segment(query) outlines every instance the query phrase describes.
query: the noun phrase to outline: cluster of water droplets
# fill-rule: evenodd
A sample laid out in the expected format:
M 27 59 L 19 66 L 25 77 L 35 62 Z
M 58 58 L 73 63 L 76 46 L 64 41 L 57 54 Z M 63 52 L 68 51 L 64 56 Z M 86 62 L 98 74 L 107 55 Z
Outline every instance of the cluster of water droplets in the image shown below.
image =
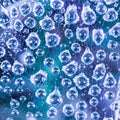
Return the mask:
M 86 2 L 74 0 L 45 0 L 40 1 L 34 0 L 2 0 L 0 7 L 0 83 L 0 92 L 10 97 L 9 101 L 10 115 L 5 117 L 6 120 L 15 120 L 15 118 L 22 115 L 22 107 L 25 108 L 25 118 L 21 118 L 19 119 L 34 120 L 40 119 L 42 120 L 55 119 L 64 120 L 65 118 L 72 118 L 76 120 L 88 120 L 86 119 L 95 120 L 117 120 L 118 116 L 120 116 L 120 102 L 119 77 L 118 75 L 120 71 L 120 46 L 119 42 L 120 36 L 120 25 L 119 18 L 120 10 L 118 10 L 118 0 L 102 0 L 104 1 L 91 0 Z M 111 113 L 110 117 L 107 112 L 109 109 Z M 19 96 L 14 97 L 16 93 Z M 110 6 L 115 6 L 115 8 Z M 69 1 L 69 4 L 66 3 Z

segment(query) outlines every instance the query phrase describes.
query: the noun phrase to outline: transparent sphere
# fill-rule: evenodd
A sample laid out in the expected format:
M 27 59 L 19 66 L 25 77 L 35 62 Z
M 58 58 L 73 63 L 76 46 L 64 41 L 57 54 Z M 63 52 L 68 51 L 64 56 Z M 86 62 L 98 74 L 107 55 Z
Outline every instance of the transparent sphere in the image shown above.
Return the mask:
M 13 38 L 8 39 L 8 41 L 6 43 L 8 48 L 12 50 L 16 49 L 18 46 L 18 41 L 15 37 Z
M 111 52 L 109 55 L 109 59 L 114 62 L 117 62 L 120 58 L 120 54 L 116 52 Z
M 21 95 L 19 99 L 22 103 L 25 102 L 27 100 L 26 96 L 22 95 L 22 97 Z
M 101 93 L 101 88 L 96 84 L 97 85 L 92 85 L 89 90 L 88 94 L 92 96 L 99 96 Z
M 71 86 L 72 85 L 72 81 L 70 79 L 66 78 L 62 78 L 62 79 L 61 83 L 63 87 L 67 88 Z
M 78 92 L 76 88 L 77 87 L 73 87 L 69 89 L 66 93 L 67 98 L 70 100 L 76 100 L 74 99 L 78 98 Z
M 52 107 L 48 109 L 47 114 L 48 117 L 53 119 L 54 118 L 57 116 L 57 109 L 54 107 Z
M 23 24 L 21 20 L 17 19 L 14 21 L 14 29 L 19 32 L 20 31 L 23 29 Z
M 91 119 L 94 120 L 99 120 L 100 116 L 100 114 L 96 111 L 92 113 L 91 114 Z
M 59 10 L 60 9 L 64 6 L 64 2 L 61 0 L 51 0 L 50 3 L 51 8 L 56 9 L 54 10 Z
M 41 17 L 43 15 L 45 10 L 44 9 L 43 5 L 39 2 L 35 2 L 34 4 L 33 11 L 35 17 Z
M 69 39 L 71 39 L 73 36 L 73 31 L 70 29 L 66 29 L 64 33 L 65 37 Z
M 96 107 L 99 103 L 98 99 L 94 97 L 92 97 L 89 102 L 91 106 Z
M 11 69 L 11 65 L 9 61 L 7 60 L 5 60 L 1 62 L 0 68 L 4 71 L 9 71 Z
M 50 17 L 46 15 L 42 20 L 41 19 L 39 23 L 40 25 L 43 30 L 50 31 L 54 29 L 55 29 L 55 24 L 51 17 Z
M 19 115 L 19 111 L 17 109 L 13 109 L 11 112 L 11 114 L 15 116 Z
M 37 56 L 43 56 L 45 53 L 45 51 L 41 49 L 37 49 L 35 53 Z
M 57 23 L 62 23 L 64 19 L 64 17 L 60 14 L 55 14 L 54 17 L 54 21 Z
M 79 43 L 72 43 L 71 48 L 71 50 L 75 53 L 79 53 L 81 51 L 81 47 Z
M 87 107 L 87 103 L 85 101 L 81 101 L 76 103 L 76 108 L 79 110 L 85 110 Z
M 107 9 L 106 5 L 104 3 L 100 2 L 98 2 L 96 8 L 96 12 L 101 15 L 106 13 Z
M 3 90 L 4 92 L 10 95 L 11 95 L 11 94 L 13 91 L 13 89 L 8 86 L 5 86 Z
M 18 16 L 19 12 L 17 8 L 17 7 L 14 6 L 10 8 L 10 13 L 11 17 L 15 18 L 16 17 Z
M 49 57 L 50 58 L 45 58 L 44 61 L 44 65 L 46 65 L 48 67 L 52 66 L 54 63 L 54 59 Z
M 0 79 L 0 82 L 5 84 L 9 82 L 10 82 L 10 78 L 8 76 L 4 75 L 2 75 Z
M 56 66 L 52 68 L 52 73 L 57 74 L 61 73 L 60 72 L 60 68 Z
M 75 120 L 86 120 L 87 116 L 87 114 L 83 111 L 78 111 L 76 112 L 75 113 Z
M 36 107 L 34 102 L 28 102 L 27 104 L 27 108 L 30 109 L 32 109 Z
M 20 105 L 19 101 L 18 101 L 15 99 L 11 99 L 10 104 L 11 108 L 18 108 Z
M 30 17 L 28 17 L 24 22 L 24 23 L 27 27 L 31 29 L 35 27 L 36 26 L 36 22 L 34 18 Z
M 104 60 L 106 57 L 106 52 L 103 50 L 98 50 L 96 54 L 97 59 L 100 60 Z
M 19 79 L 18 77 L 15 81 L 15 85 L 19 86 L 23 86 L 25 83 L 24 79 L 21 77 Z
M 111 91 L 107 91 L 105 94 L 105 98 L 108 100 L 112 100 L 115 96 L 115 94 Z
M 35 113 L 35 116 L 36 118 L 40 118 L 44 115 L 42 113 L 38 111 L 38 112 Z
M 61 52 L 58 57 L 59 57 L 59 59 L 62 63 L 66 63 L 66 62 L 70 61 L 71 57 L 71 54 L 69 50 L 65 50 Z
M 74 108 L 72 104 L 65 104 L 63 107 L 63 112 L 66 117 L 69 117 L 74 115 Z
M 31 7 L 30 3 L 26 2 L 24 2 L 21 6 L 20 4 L 20 8 L 19 8 L 22 15 L 24 16 L 28 15 L 31 11 Z
M 37 92 L 36 90 L 35 95 L 36 97 L 41 99 L 45 97 L 46 95 L 46 90 L 44 89 L 39 88 L 38 90 L 37 88 Z
M 34 64 L 35 62 L 35 57 L 33 55 L 29 54 L 24 57 L 24 61 L 25 65 L 30 66 Z
M 117 42 L 113 40 L 109 40 L 107 46 L 109 49 L 114 49 L 118 47 L 118 42 Z

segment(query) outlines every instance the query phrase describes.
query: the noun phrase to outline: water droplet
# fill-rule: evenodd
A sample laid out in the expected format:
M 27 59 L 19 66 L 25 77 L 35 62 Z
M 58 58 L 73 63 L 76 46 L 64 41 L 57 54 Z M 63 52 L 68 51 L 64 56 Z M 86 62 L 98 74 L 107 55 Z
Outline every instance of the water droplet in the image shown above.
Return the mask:
M 118 61 L 120 58 L 120 54 L 116 52 L 111 52 L 109 55 L 109 59 L 114 62 Z
M 109 35 L 113 36 L 114 38 L 118 38 L 120 35 L 120 22 L 116 23 L 113 27 L 109 29 Z
M 60 14 L 55 14 L 54 17 L 54 21 L 57 23 L 62 23 L 64 19 L 64 17 Z
M 31 11 L 31 7 L 30 2 L 24 2 L 20 5 L 19 9 L 21 14 L 24 16 L 28 15 Z
M 8 40 L 6 43 L 7 47 L 11 50 L 13 50 L 17 49 L 19 44 L 17 39 L 14 37 L 9 39 Z
M 113 8 L 108 8 L 107 12 L 106 12 L 104 16 L 103 14 L 103 17 L 104 21 L 109 22 L 111 22 L 117 20 L 118 16 L 118 15 L 117 11 Z
M 104 64 L 105 63 L 99 63 L 101 64 L 97 64 L 94 69 L 93 72 L 92 78 L 96 80 L 100 80 L 101 79 L 105 76 L 106 72 L 106 68 Z
M 92 39 L 94 43 L 98 46 L 99 45 L 101 45 L 104 40 L 104 34 L 103 29 L 93 29 L 92 35 Z
M 72 81 L 70 79 L 66 78 L 62 78 L 62 79 L 61 83 L 63 87 L 67 88 L 71 86 L 72 85 Z
M 46 104 L 47 103 L 51 105 L 58 105 L 63 103 L 63 99 L 61 94 L 59 90 L 57 90 L 59 89 L 55 87 L 54 91 L 51 92 L 48 96 L 46 100 Z
M 81 15 L 81 18 L 84 24 L 89 25 L 91 25 L 95 23 L 96 21 L 96 16 L 95 12 L 91 9 L 89 5 L 88 6 L 86 2 L 85 4 L 84 2 L 83 7 Z
M 43 5 L 39 2 L 35 2 L 33 8 L 33 12 L 35 17 L 41 17 L 44 13 L 45 11 Z
M 86 112 L 82 111 L 79 111 L 75 112 L 75 120 L 84 120 L 88 117 L 87 116 Z
M 98 2 L 96 6 L 96 12 L 101 15 L 105 14 L 107 10 L 107 8 L 105 4 L 101 2 Z
M 70 29 L 66 29 L 64 33 L 66 38 L 69 39 L 71 39 L 73 36 L 73 31 Z
M 12 109 L 11 113 L 14 117 L 15 116 L 19 115 L 19 111 L 16 109 Z
M 80 43 L 72 43 L 71 48 L 71 50 L 75 53 L 80 53 L 81 49 L 82 49 L 80 45 L 78 44 Z
M 35 62 L 35 57 L 30 53 L 26 53 L 24 56 L 23 60 L 25 65 L 28 66 L 32 66 Z
M 47 79 L 47 73 L 45 71 L 41 70 L 38 71 L 38 72 L 32 75 L 31 74 L 30 80 L 33 85 L 36 85 L 40 86 L 40 85 L 44 84 Z
M 99 96 L 101 93 L 101 88 L 96 84 L 97 85 L 92 85 L 89 90 L 88 93 L 89 95 L 94 96 Z
M 59 10 L 64 6 L 64 2 L 61 0 L 50 0 L 50 4 L 51 8 L 56 9 L 54 10 Z
M 55 33 L 50 33 L 46 32 L 45 35 L 46 46 L 49 48 L 52 48 L 58 46 L 60 43 L 60 36 Z
M 16 60 L 15 59 L 13 66 L 12 67 L 12 71 L 15 75 L 19 75 L 23 74 L 25 70 L 23 65 L 19 62 Z
M 97 51 L 96 56 L 97 59 L 103 61 L 106 57 L 106 52 L 105 51 L 100 49 L 100 50 Z
M 23 103 L 27 100 L 26 96 L 22 95 L 23 96 L 20 96 L 19 100 Z
M 47 31 L 51 31 L 51 30 L 55 29 L 55 24 L 53 20 L 52 21 L 52 17 L 51 19 L 50 17 L 46 15 L 42 20 L 41 19 L 39 23 L 42 29 Z
M 84 101 L 80 101 L 76 103 L 76 107 L 77 109 L 82 111 L 86 109 L 87 107 L 87 103 Z
M 54 119 L 57 115 L 57 109 L 54 107 L 50 107 L 47 112 L 47 116 L 52 119 Z
M 69 5 L 66 10 L 65 15 L 65 25 L 76 24 L 79 20 L 79 16 L 77 10 L 77 6 L 75 5 Z
M 21 20 L 17 19 L 14 21 L 14 25 L 13 26 L 15 30 L 19 32 L 20 31 L 23 29 L 23 24 Z
M 36 26 L 36 22 L 34 18 L 30 17 L 27 17 L 24 22 L 25 26 L 26 26 L 31 29 L 35 27 Z
M 25 85 L 25 80 L 21 77 L 17 78 L 15 81 L 15 85 L 17 86 L 21 86 Z
M 77 87 L 73 87 L 69 89 L 66 93 L 67 98 L 70 100 L 74 100 L 78 98 L 78 92 L 76 88 Z
M 27 108 L 30 109 L 32 109 L 36 107 L 34 102 L 28 102 L 27 104 Z
M 116 80 L 112 74 L 112 73 L 109 72 L 109 74 L 108 72 L 103 83 L 103 86 L 107 88 L 111 88 L 115 87 L 116 83 Z
M 84 52 L 81 58 L 81 60 L 84 64 L 88 65 L 92 64 L 94 60 L 94 56 L 92 52 L 91 52 L 89 47 L 87 47 Z
M 54 63 L 54 59 L 49 57 L 50 58 L 45 58 L 44 61 L 44 65 L 46 65 L 48 67 L 52 66 Z
M 100 119 L 100 115 L 97 111 L 93 111 L 95 112 L 91 113 L 91 119 L 94 120 L 99 120 Z
M 12 6 L 10 9 L 10 15 L 13 19 L 14 18 L 18 17 L 19 12 L 17 8 L 18 7 Z
M 11 99 L 10 104 L 11 108 L 18 108 L 20 105 L 19 101 L 18 101 L 15 99 Z
M 79 41 L 84 42 L 89 38 L 89 28 L 87 27 L 81 28 L 77 27 L 76 30 L 76 36 Z
M 51 71 L 52 71 L 52 73 L 56 74 L 56 75 L 60 73 L 60 68 L 56 66 L 54 67 L 53 67 Z
M 5 60 L 1 62 L 0 68 L 4 71 L 9 71 L 11 69 L 11 65 L 9 61 L 7 60 Z
M 59 57 L 60 62 L 64 63 L 69 62 L 72 57 L 70 51 L 69 50 L 65 50 L 61 52 L 58 57 Z
M 46 91 L 47 90 L 43 89 L 40 88 L 36 90 L 35 95 L 36 97 L 41 99 L 45 97 L 46 95 Z
M 111 91 L 107 91 L 105 94 L 105 98 L 108 100 L 110 100 L 114 98 L 115 96 L 115 94 Z
M 0 79 L 0 81 L 1 83 L 6 84 L 6 83 L 10 82 L 10 78 L 8 76 L 4 75 L 2 75 Z
M 113 40 L 109 40 L 107 46 L 109 49 L 114 49 L 118 47 L 118 42 L 117 42 Z
M 90 82 L 89 84 L 89 79 L 84 73 L 80 73 L 80 74 L 74 77 L 73 80 L 75 84 L 80 90 L 84 89 L 89 86 Z
M 38 111 L 37 113 L 36 111 L 35 117 L 39 119 L 40 118 L 44 115 L 42 113 Z
M 41 40 L 40 40 L 38 35 L 34 32 L 30 33 L 28 37 L 25 41 L 28 47 L 33 50 L 38 48 L 40 44 Z
M 119 109 L 119 106 L 117 101 L 114 101 L 110 106 L 111 110 L 115 111 Z
M 66 65 L 62 67 L 62 71 L 68 76 L 73 76 L 77 71 L 78 63 L 75 61 L 73 61 L 71 62 Z
M 74 112 L 74 108 L 72 104 L 65 104 L 63 107 L 63 112 L 66 117 L 68 117 L 73 116 Z
M 96 107 L 99 103 L 98 99 L 94 97 L 92 97 L 89 102 L 91 106 Z

